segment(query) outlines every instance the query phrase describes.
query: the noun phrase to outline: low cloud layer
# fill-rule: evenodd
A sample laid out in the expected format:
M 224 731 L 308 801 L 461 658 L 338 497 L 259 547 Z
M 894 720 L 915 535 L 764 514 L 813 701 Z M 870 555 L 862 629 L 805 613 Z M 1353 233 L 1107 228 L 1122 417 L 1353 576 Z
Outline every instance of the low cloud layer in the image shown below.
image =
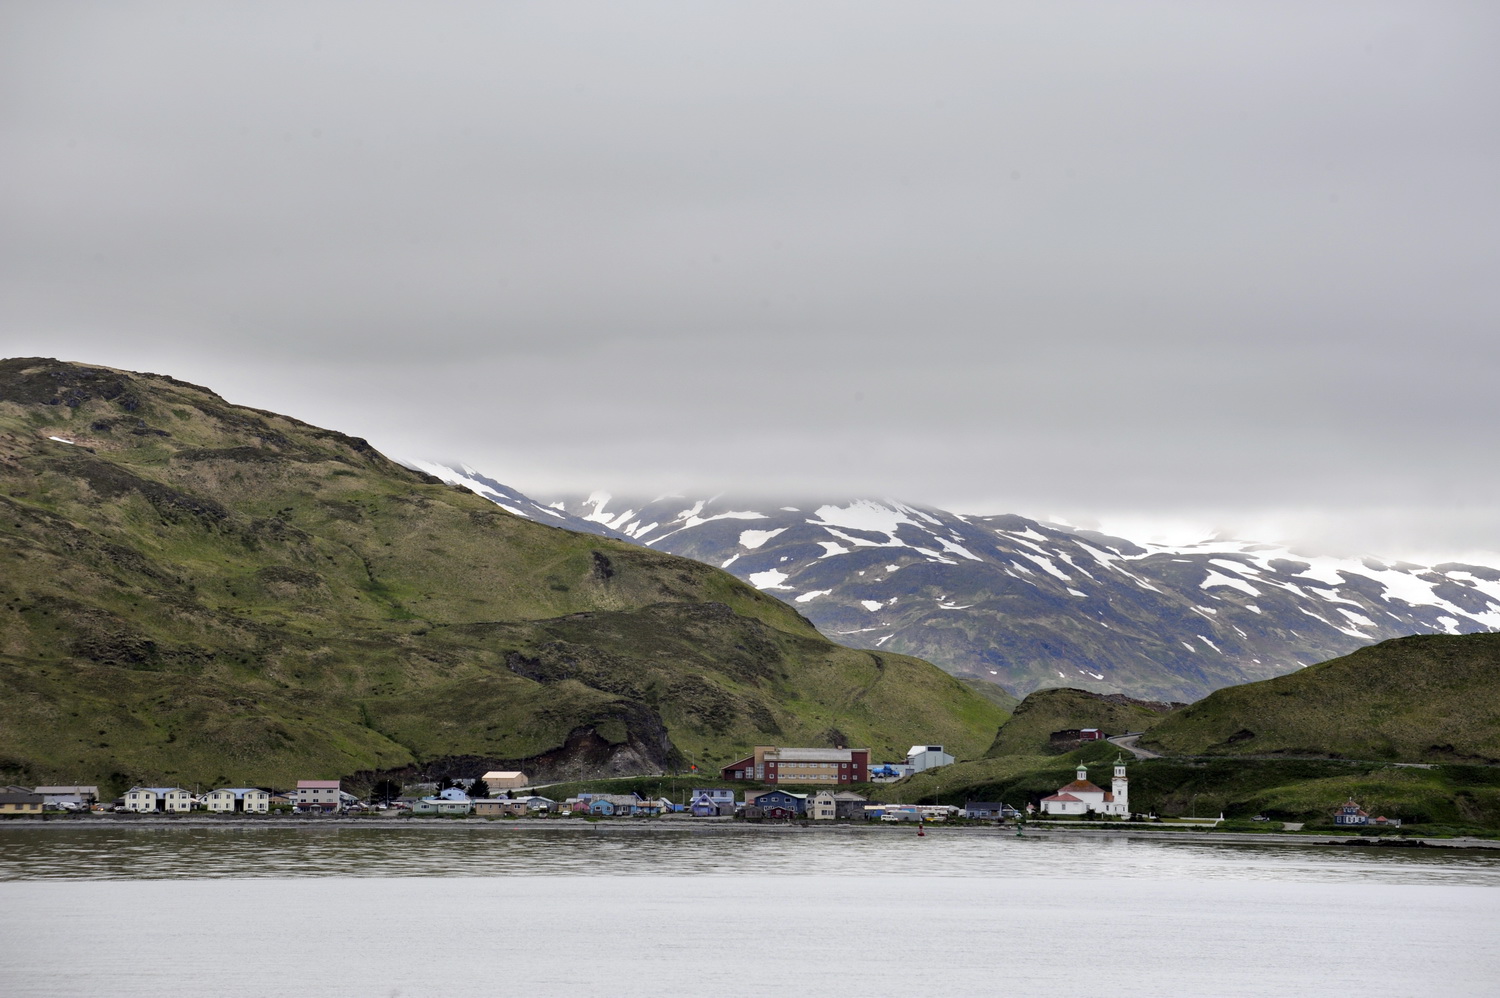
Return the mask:
M 1500 65 L 1492 56 L 1500 16 L 1485 5 L 916 5 L 190 4 L 33 5 L 0 11 L 0 346 L 7 355 L 37 354 L 171 373 L 229 397 L 367 436 L 390 454 L 464 460 L 526 491 L 589 488 L 893 495 L 969 511 L 1277 531 L 1315 546 L 1430 557 L 1500 549 L 1496 461 L 1500 230 Z

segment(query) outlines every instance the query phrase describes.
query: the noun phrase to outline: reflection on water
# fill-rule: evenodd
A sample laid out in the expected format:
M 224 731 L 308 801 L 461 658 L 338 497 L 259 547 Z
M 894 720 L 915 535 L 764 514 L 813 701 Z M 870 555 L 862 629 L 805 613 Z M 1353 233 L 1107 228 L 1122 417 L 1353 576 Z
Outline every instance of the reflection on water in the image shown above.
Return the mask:
M 1500 851 L 1202 844 L 1088 836 L 1022 839 L 1006 834 L 936 828 L 920 839 L 909 829 L 687 828 L 540 825 L 534 822 L 431 822 L 415 827 L 352 827 L 345 825 L 77 827 L 0 827 L 0 880 L 65 879 L 379 878 L 420 877 L 716 875 L 803 875 L 860 876 L 876 870 L 887 875 L 1269 880 L 1500 885 Z
M 937 828 L 919 840 L 911 829 L 691 829 L 434 822 L 402 827 L 317 825 L 0 827 L 0 992 L 11 998 L 94 995 L 247 998 L 298 991 L 325 996 L 488 996 L 519 991 L 535 996 L 874 995 L 1016 991 L 1107 993 L 1117 998 L 1289 994 L 1488 995 L 1500 970 L 1500 857 L 1493 853 L 1177 843 L 1087 836 L 1026 839 Z

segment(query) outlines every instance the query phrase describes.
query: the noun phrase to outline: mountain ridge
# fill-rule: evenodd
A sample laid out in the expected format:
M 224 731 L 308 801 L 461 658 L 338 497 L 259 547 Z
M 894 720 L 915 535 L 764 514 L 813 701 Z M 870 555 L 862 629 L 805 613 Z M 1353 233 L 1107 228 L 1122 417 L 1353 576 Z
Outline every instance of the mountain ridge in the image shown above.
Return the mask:
M 975 516 L 892 500 L 787 501 L 673 497 L 631 499 L 596 493 L 542 499 L 538 505 L 588 521 L 641 544 L 713 564 L 792 603 L 830 637 L 854 646 L 914 654 L 965 678 L 997 683 L 1019 696 L 1040 688 L 1069 686 L 1160 701 L 1192 701 L 1222 687 L 1271 678 L 1382 640 L 1414 633 L 1472 633 L 1500 628 L 1500 569 L 1449 562 L 1433 566 L 1300 555 L 1279 546 L 1223 539 L 1174 546 L 1150 544 L 1010 514 Z

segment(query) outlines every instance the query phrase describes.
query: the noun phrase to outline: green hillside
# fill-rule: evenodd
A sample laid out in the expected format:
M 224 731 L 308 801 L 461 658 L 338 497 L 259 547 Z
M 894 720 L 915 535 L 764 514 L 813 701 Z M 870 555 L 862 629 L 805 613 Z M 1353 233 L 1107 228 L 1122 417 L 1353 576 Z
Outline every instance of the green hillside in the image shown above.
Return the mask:
M 1006 756 L 1059 754 L 1068 748 L 1055 746 L 1048 737 L 1055 731 L 1097 727 L 1109 735 L 1145 730 L 1154 726 L 1173 709 L 1174 705 L 1135 699 L 1118 694 L 1100 694 L 1072 688 L 1053 688 L 1032 692 L 1016 707 L 1013 714 L 1000 729 L 986 756 L 992 758 Z
M 791 608 L 709 566 L 623 543 L 539 525 L 387 460 L 363 441 L 275 414 L 233 406 L 208 390 L 168 378 L 29 358 L 0 362 L 0 782 L 286 783 L 300 777 L 436 773 L 482 765 L 521 765 L 540 776 L 649 772 L 690 762 L 711 767 L 758 743 L 859 744 L 891 758 L 914 742 L 942 742 L 958 755 L 978 755 L 1006 712 L 924 661 L 833 646 Z
M 1275 821 L 1308 822 L 1310 828 L 1330 829 L 1334 809 L 1352 796 L 1371 813 L 1402 819 L 1413 834 L 1500 829 L 1500 768 L 1475 765 L 1437 765 L 1427 768 L 1342 760 L 1312 760 L 1223 758 L 1207 760 L 1158 759 L 1126 760 L 1132 810 L 1170 817 L 1224 815 L 1231 820 L 1263 815 Z M 980 760 L 923 772 L 876 792 L 885 800 L 962 805 L 966 800 L 1004 801 L 1018 808 L 1036 802 L 1073 779 L 1077 763 L 1086 763 L 1094 780 L 1107 776 L 1119 750 L 1107 744 L 1097 744 L 1059 757 L 1015 756 Z M 1247 822 L 1242 828 L 1264 830 L 1269 826 Z
M 1283 677 L 1221 690 L 1165 719 L 1140 740 L 1143 747 L 1168 755 L 1307 756 L 1412 762 L 1500 762 L 1500 711 L 1495 702 L 1500 690 L 1500 633 L 1461 635 L 1422 635 L 1391 640 Z

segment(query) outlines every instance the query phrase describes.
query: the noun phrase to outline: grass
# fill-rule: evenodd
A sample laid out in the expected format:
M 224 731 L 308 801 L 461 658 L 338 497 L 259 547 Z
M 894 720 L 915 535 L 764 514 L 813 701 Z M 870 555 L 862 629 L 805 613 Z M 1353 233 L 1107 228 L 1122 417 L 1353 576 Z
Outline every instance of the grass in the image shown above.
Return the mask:
M 1144 747 L 1174 755 L 1271 756 L 1319 756 L 1382 761 L 1500 763 L 1500 714 L 1493 706 L 1500 666 L 1500 633 L 1462 635 L 1423 635 L 1392 640 L 1274 679 L 1221 690 L 1165 719 L 1141 740 Z
M 0 362 L 0 782 L 95 782 L 116 792 L 134 782 L 285 785 L 299 778 L 443 775 L 522 765 L 535 772 L 592 773 L 698 764 L 709 772 L 757 744 L 855 744 L 892 758 L 915 742 L 942 742 L 961 755 L 982 752 L 1007 711 L 926 662 L 833 646 L 790 607 L 709 566 L 616 541 L 538 525 L 387 461 L 362 442 L 282 416 L 230 406 L 212 393 L 168 379 L 48 362 Z
M 1065 750 L 1052 744 L 1049 737 L 1053 732 L 1091 727 L 1115 734 L 1131 731 L 1144 731 L 1159 723 L 1169 712 L 1168 705 L 1134 700 L 1117 695 L 1110 696 L 1069 688 L 1055 688 L 1033 692 L 1020 703 L 1000 730 L 986 754 L 990 757 L 1025 755 L 1061 754 Z

